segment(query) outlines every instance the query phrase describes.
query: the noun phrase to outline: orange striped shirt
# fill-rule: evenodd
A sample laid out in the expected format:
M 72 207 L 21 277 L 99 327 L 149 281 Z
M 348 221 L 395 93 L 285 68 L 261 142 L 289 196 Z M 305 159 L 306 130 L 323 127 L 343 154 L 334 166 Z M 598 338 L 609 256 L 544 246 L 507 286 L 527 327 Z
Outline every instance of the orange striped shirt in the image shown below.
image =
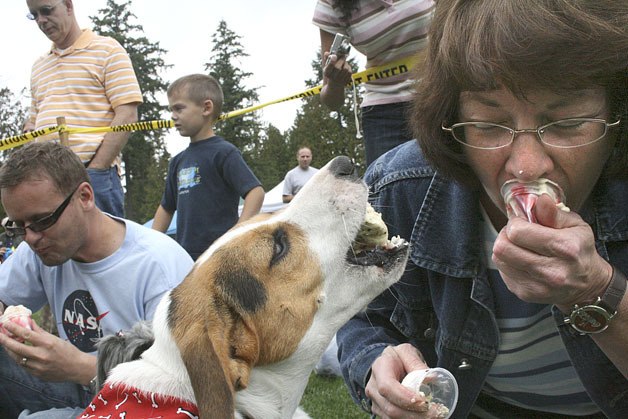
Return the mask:
M 122 46 L 114 38 L 99 36 L 87 28 L 72 46 L 64 50 L 53 47 L 51 51 L 37 60 L 33 65 L 31 77 L 31 87 L 32 101 L 30 111 L 30 122 L 35 124 L 36 129 L 57 125 L 56 117 L 65 116 L 67 128 L 109 127 L 114 115 L 114 108 L 120 105 L 142 102 L 142 95 L 129 56 Z M 84 163 L 90 162 L 106 133 L 75 133 L 70 135 L 69 145 Z M 43 140 L 53 140 L 52 134 Z

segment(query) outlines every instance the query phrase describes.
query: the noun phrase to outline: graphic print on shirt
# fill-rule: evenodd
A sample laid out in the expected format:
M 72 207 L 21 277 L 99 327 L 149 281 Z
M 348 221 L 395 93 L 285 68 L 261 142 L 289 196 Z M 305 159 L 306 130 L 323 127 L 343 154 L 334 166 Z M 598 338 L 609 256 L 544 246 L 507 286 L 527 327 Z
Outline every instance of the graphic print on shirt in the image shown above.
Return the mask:
M 96 350 L 95 345 L 98 339 L 103 336 L 100 320 L 109 313 L 107 312 L 100 314 L 90 293 L 85 290 L 76 290 L 67 297 L 62 308 L 62 322 L 63 328 L 70 342 L 79 349 L 84 352 L 92 352 Z
M 178 194 L 180 195 L 188 193 L 190 189 L 200 184 L 201 182 L 200 171 L 198 166 L 193 166 L 191 167 L 183 168 L 178 171 L 177 178 L 177 186 Z

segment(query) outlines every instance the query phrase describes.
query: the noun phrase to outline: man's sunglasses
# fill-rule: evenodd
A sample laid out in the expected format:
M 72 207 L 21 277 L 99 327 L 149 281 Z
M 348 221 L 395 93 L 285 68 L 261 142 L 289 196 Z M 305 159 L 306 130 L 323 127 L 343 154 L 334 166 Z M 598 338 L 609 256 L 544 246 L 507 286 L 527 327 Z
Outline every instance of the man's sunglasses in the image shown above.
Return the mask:
M 5 229 L 9 234 L 24 236 L 27 228 L 34 232 L 41 232 L 53 226 L 58 220 L 70 202 L 74 194 L 78 188 L 78 185 L 73 191 L 61 204 L 53 213 L 38 220 L 33 222 L 26 226 L 20 226 L 10 219 L 6 224 Z
M 29 13 L 25 16 L 30 20 L 31 20 L 35 21 L 40 15 L 46 17 L 50 16 L 53 12 L 56 6 L 57 6 L 62 3 L 63 3 L 64 0 L 60 0 L 60 1 L 53 5 L 42 6 L 38 11 L 29 11 Z

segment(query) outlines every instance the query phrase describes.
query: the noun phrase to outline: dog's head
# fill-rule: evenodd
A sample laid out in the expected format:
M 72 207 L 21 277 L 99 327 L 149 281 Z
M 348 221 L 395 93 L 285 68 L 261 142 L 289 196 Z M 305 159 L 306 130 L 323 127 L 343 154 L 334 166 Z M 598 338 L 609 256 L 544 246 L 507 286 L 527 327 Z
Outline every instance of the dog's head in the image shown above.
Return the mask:
M 215 397 L 225 397 L 218 387 L 226 386 L 232 391 L 243 389 L 248 383 L 250 371 L 253 366 L 274 363 L 292 356 L 310 337 L 319 336 L 316 341 L 321 353 L 337 329 L 353 315 L 400 277 L 405 265 L 409 246 L 405 241 L 355 253 L 352 244 L 364 220 L 367 204 L 367 187 L 359 178 L 351 161 L 344 156 L 333 160 L 313 177 L 285 210 L 272 216 L 255 220 L 231 230 L 213 244 L 197 261 L 189 276 L 169 295 L 168 327 L 176 343 L 189 376 L 200 412 L 226 400 Z M 209 359 L 219 362 L 226 379 L 226 383 L 207 375 Z
M 106 336 L 99 340 L 97 344 L 98 352 L 96 385 L 98 389 L 101 389 L 106 379 L 109 372 L 117 365 L 126 362 L 132 361 L 140 358 L 141 354 L 153 344 L 154 337 L 150 322 L 142 321 L 137 323 L 129 330 L 122 330 L 114 335 Z

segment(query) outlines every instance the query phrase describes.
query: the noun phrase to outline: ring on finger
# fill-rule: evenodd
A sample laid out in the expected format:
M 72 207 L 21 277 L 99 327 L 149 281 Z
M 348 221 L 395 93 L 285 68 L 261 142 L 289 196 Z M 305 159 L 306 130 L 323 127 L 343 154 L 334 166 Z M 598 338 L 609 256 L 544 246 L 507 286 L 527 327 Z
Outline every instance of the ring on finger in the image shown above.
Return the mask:
M 23 357 L 20 363 L 22 367 L 26 368 L 25 367 L 27 366 L 28 358 L 24 357 Z

